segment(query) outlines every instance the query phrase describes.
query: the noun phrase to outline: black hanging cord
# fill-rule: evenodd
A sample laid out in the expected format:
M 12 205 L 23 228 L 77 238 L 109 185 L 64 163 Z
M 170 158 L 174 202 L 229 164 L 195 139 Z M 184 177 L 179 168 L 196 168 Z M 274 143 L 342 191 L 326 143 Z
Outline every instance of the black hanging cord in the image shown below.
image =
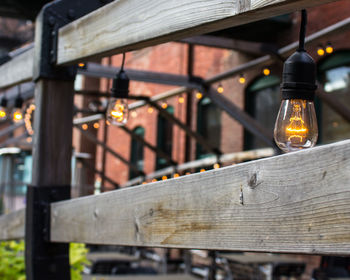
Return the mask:
M 306 33 L 307 17 L 307 12 L 304 8 L 301 12 L 301 23 L 300 27 L 299 42 L 299 51 L 305 51 L 305 37 Z
M 125 53 L 123 53 L 122 62 L 121 68 L 120 71 L 123 71 L 124 70 L 125 58 Z

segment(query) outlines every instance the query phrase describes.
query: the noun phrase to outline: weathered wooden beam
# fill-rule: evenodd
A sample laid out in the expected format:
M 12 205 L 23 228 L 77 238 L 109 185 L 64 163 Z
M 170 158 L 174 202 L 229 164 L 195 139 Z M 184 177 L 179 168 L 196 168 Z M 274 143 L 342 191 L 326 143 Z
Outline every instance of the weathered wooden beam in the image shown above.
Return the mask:
M 25 208 L 5 215 L 0 216 L 0 241 L 11 240 L 22 239 L 24 238 L 25 230 Z
M 0 137 L 3 137 L 11 133 L 17 129 L 24 126 L 24 122 L 20 122 L 13 124 L 1 130 L 0 131 Z
M 225 97 L 225 96 L 218 94 L 216 90 L 210 88 L 209 90 L 203 91 L 205 95 L 209 97 L 212 101 L 215 104 L 221 109 L 225 111 L 229 115 L 240 123 L 245 128 L 250 132 L 261 140 L 266 144 L 272 147 L 277 147 L 273 139 L 273 135 L 269 133 L 253 118 Z
M 196 45 L 211 47 L 225 49 L 229 49 L 238 51 L 254 55 L 263 55 L 267 53 L 264 50 L 264 43 L 259 43 L 240 40 L 216 36 L 206 35 L 202 35 L 200 36 L 195 36 L 179 40 L 180 42 L 189 44 Z
M 302 253 L 311 254 L 348 254 L 350 249 L 350 140 L 301 151 L 173 179 L 115 191 L 100 195 L 54 203 L 51 207 L 51 240 L 55 242 L 80 242 L 98 244 L 112 244 L 137 246 L 209 249 L 243 251 Z M 118 211 L 110 212 L 115 206 L 123 211 Z
M 10 138 L 0 144 L 0 148 L 6 147 L 6 146 L 10 145 L 14 145 L 18 143 L 23 139 L 29 136 L 28 135 L 25 131 L 25 133 L 22 133 L 22 134 L 15 137 Z
M 129 166 L 130 169 L 141 175 L 145 175 L 144 174 L 142 171 L 138 170 L 137 166 L 136 166 L 127 160 L 123 157 L 108 146 L 108 145 L 101 141 L 97 139 L 94 135 L 87 131 L 82 129 L 79 125 L 74 125 L 79 131 L 91 141 L 92 141 L 98 145 L 99 145 L 109 152 L 112 155 L 118 159 L 125 164 Z
M 156 108 L 161 115 L 172 123 L 176 125 L 182 129 L 186 134 L 196 140 L 207 152 L 219 155 L 221 152 L 217 149 L 213 147 L 208 143 L 204 137 L 195 131 L 194 131 L 171 114 L 169 113 L 164 109 L 157 103 L 150 100 L 148 100 L 148 102 L 152 107 Z
M 197 88 L 198 85 L 190 81 L 188 76 L 166 73 L 150 71 L 145 71 L 130 69 L 124 69 L 131 81 L 139 81 L 149 83 L 154 83 L 159 84 L 179 86 L 183 86 L 191 88 Z M 78 74 L 81 74 L 85 76 L 100 78 L 108 78 L 113 79 L 120 70 L 120 68 L 98 64 L 99 63 L 88 63 L 86 69 L 78 69 Z
M 142 4 L 137 0 L 115 1 L 65 26 L 59 30 L 58 51 L 58 65 L 66 64 L 93 57 L 100 57 L 138 49 L 162 43 L 167 42 L 243 24 L 254 21 L 325 3 L 332 2 L 332 0 L 254 0 L 245 2 L 228 0 L 196 1 L 184 0 L 178 1 L 150 0 Z
M 10 60 L 4 64 L 0 66 L 0 88 L 5 88 L 13 86 L 24 82 L 31 81 L 33 76 L 33 70 L 34 48 L 30 48 L 23 52 L 19 54 L 20 55 L 15 56 Z

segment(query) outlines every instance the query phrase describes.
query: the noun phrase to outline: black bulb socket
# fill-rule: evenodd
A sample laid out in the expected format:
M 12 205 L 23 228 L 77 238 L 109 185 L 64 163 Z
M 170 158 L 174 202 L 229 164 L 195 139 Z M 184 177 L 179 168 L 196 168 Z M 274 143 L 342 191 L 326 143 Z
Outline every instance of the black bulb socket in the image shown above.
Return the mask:
M 113 80 L 113 83 L 111 91 L 112 95 L 112 97 L 119 98 L 128 98 L 129 90 L 129 82 L 130 82 L 129 78 L 125 72 L 126 71 L 121 70 L 116 76 Z
M 314 61 L 310 55 L 304 50 L 298 50 L 285 61 L 283 69 L 281 89 L 282 95 L 282 99 L 286 100 L 289 99 L 300 99 L 310 101 L 314 101 L 315 90 L 317 89 L 316 80 L 316 65 Z
M 15 100 L 15 102 L 14 107 L 17 108 L 22 108 L 23 102 L 23 98 L 21 96 L 17 96 Z
M 8 102 L 7 98 L 3 97 L 1 100 L 0 105 L 1 107 L 6 108 L 8 104 Z

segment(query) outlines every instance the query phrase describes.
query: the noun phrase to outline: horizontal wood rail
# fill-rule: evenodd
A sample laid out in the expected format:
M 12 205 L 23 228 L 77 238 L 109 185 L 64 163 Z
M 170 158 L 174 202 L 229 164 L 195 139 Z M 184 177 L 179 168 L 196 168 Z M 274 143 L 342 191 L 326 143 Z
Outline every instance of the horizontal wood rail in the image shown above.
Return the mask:
M 0 216 L 0 241 L 23 239 L 25 234 L 25 209 L 22 209 L 17 211 L 6 214 Z
M 57 65 L 68 64 L 94 57 L 101 57 L 147 47 L 158 44 L 167 42 L 243 24 L 313 6 L 333 1 L 331 0 L 274 0 L 264 1 L 260 0 L 242 1 L 222 0 L 202 1 L 180 0 L 182 1 L 149 0 L 141 3 L 137 0 L 130 0 L 126 1 L 114 1 L 95 11 L 59 29 L 58 52 Z
M 247 251 L 303 253 L 312 254 L 348 254 L 350 249 L 350 140 L 340 142 L 311 149 L 246 163 L 141 186 L 114 191 L 99 195 L 53 203 L 51 207 L 51 241 L 56 242 L 80 242 L 98 244 L 111 244 L 156 247 L 189 248 Z

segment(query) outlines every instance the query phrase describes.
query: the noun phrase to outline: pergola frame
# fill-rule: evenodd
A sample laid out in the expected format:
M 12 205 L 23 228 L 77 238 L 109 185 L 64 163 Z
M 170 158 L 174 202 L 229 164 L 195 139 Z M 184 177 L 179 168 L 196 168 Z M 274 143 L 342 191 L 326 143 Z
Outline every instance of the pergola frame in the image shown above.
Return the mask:
M 350 194 L 349 190 L 350 174 L 350 140 L 307 150 L 256 161 L 138 187 L 118 190 L 100 195 L 58 202 L 54 201 L 66 199 L 71 173 L 70 169 L 74 88 L 73 81 L 35 75 L 35 100 L 36 104 L 34 129 L 32 186 L 27 200 L 25 237 L 26 245 L 27 279 L 69 279 L 66 243 L 71 242 L 176 248 L 191 248 L 247 251 L 348 255 L 350 247 Z M 124 52 L 225 28 L 332 1 L 330 0 L 260 0 L 232 2 L 228 0 L 196 1 L 183 0 L 179 1 L 151 0 L 143 4 L 136 0 L 113 2 L 59 29 L 57 52 L 57 65 L 68 65 L 83 60 Z M 31 79 L 34 75 L 27 70 L 30 64 L 37 70 L 42 62 L 41 51 L 41 31 L 45 24 L 39 17 L 37 25 L 35 47 L 0 67 L 0 74 L 6 67 L 8 75 L 6 81 L 0 77 L 0 87 L 5 88 Z M 24 210 L 0 217 L 1 232 L 0 239 L 10 239 L 23 237 Z M 206 81 L 212 83 L 231 75 L 234 70 Z M 35 60 L 28 59 L 29 52 L 35 53 Z M 129 13 L 136 22 L 129 25 Z M 112 211 L 116 206 L 123 211 Z M 43 204 L 38 208 L 38 200 Z

